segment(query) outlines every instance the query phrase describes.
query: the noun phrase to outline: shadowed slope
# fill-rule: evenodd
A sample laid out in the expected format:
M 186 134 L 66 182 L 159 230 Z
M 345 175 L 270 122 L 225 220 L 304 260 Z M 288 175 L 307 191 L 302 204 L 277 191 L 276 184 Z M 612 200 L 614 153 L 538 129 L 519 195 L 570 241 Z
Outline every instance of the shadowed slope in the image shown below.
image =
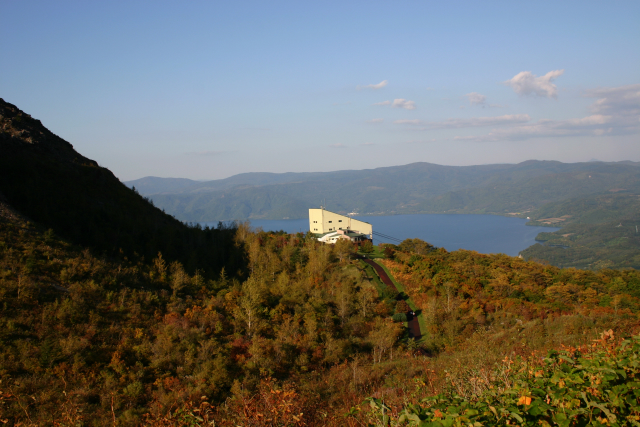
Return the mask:
M 216 271 L 237 255 L 232 242 L 232 230 L 202 230 L 190 228 L 154 207 L 152 203 L 125 186 L 107 169 L 76 152 L 71 144 L 52 133 L 37 120 L 0 98 L 0 191 L 8 203 L 21 213 L 75 243 L 113 254 L 137 254 L 150 258 L 156 256 L 159 251 L 169 260 L 181 260 L 190 271 L 196 268 Z M 239 268 L 240 258 L 230 264 Z

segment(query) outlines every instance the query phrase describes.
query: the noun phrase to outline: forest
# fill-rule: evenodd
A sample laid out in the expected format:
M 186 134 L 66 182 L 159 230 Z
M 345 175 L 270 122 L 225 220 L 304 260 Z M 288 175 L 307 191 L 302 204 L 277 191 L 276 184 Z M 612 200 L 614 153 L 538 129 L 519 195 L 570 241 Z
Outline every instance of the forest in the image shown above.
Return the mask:
M 0 423 L 10 426 L 215 426 L 586 425 L 639 425 L 640 379 L 638 353 L 640 275 L 636 269 L 582 270 L 556 267 L 533 260 L 465 251 L 448 252 L 415 238 L 382 247 L 320 244 L 311 233 L 266 232 L 237 221 L 208 228 L 184 224 L 154 206 L 151 201 L 120 183 L 109 170 L 75 152 L 71 146 L 12 105 L 0 100 L 0 337 Z M 362 256 L 370 256 L 393 277 L 395 289 L 385 285 Z M 409 338 L 407 324 L 411 309 L 419 317 L 420 338 Z
M 447 403 L 451 400 L 475 408 L 492 388 L 495 402 L 518 398 L 526 378 L 510 366 L 528 366 L 548 350 L 589 346 L 607 330 L 606 351 L 620 351 L 618 337 L 629 338 L 638 332 L 640 276 L 635 270 L 594 272 L 558 268 L 500 255 L 488 256 L 466 251 L 446 252 L 414 239 L 386 249 L 382 262 L 400 283 L 427 323 L 420 342 L 408 338 L 405 324 L 393 314 L 406 309 L 395 294 L 384 289 L 363 271 L 352 245 L 322 245 L 310 235 L 263 232 L 239 223 L 234 230 L 234 244 L 244 249 L 246 272 L 228 273 L 224 268 L 214 280 L 186 272 L 180 261 L 167 262 L 159 252 L 154 259 L 98 256 L 26 221 L 3 221 L 1 225 L 0 294 L 1 301 L 0 400 L 3 421 L 10 425 L 210 425 L 358 425 L 405 425 L 413 419 L 459 419 Z M 540 366 L 545 380 L 555 379 L 563 359 Z M 612 414 L 637 414 L 637 399 L 621 412 L 606 407 Z M 625 382 L 638 385 L 637 359 Z M 470 387 L 476 377 L 485 381 Z
M 640 223 L 640 198 L 637 193 L 618 188 L 615 192 L 580 198 L 573 198 L 562 202 L 550 203 L 532 214 L 531 225 L 542 225 L 541 219 L 553 217 L 564 217 L 560 231 L 541 233 L 535 239 L 541 243 L 532 246 L 521 252 L 526 259 L 546 260 L 556 266 L 598 270 L 604 268 L 618 269 L 625 268 L 640 269 L 640 234 L 638 230 Z

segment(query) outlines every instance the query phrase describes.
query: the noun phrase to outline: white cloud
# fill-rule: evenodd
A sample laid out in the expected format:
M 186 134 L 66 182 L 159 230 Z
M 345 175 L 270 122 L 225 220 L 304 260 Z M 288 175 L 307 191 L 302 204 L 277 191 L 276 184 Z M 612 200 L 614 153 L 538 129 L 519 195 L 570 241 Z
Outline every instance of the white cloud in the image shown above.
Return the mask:
M 395 99 L 392 104 L 393 109 L 394 108 L 401 108 L 409 110 L 413 110 L 417 108 L 414 101 L 412 101 L 404 99 Z
M 375 123 L 375 124 L 379 123 L 383 123 L 384 121 L 384 119 L 382 118 L 377 118 L 369 120 L 368 119 L 367 123 Z
M 484 104 L 486 100 L 486 96 L 476 92 L 472 92 L 464 95 L 468 97 L 470 105 L 480 105 Z
M 631 135 L 640 133 L 640 84 L 590 90 L 584 93 L 585 97 L 596 98 L 595 102 L 590 106 L 591 114 L 583 117 L 560 120 L 544 119 L 533 122 L 528 114 L 518 114 L 489 117 L 453 118 L 437 122 L 415 119 L 407 119 L 395 120 L 394 124 L 410 126 L 414 126 L 416 131 L 425 131 L 439 129 L 457 129 L 481 127 L 494 127 L 488 134 L 478 135 L 456 136 L 454 140 L 477 141 L 520 141 L 536 138 L 551 138 L 577 136 L 602 136 Z M 560 76 L 561 71 L 555 73 Z M 549 73 L 546 77 L 552 77 Z
M 554 79 L 560 76 L 564 73 L 564 69 L 551 71 L 544 75 L 545 76 L 538 77 L 529 71 L 520 72 L 511 79 L 504 82 L 507 85 L 512 87 L 514 91 L 520 95 L 527 95 L 534 94 L 538 96 L 550 98 L 550 97 L 557 98 L 557 88 L 555 84 L 551 83 Z
M 384 106 L 391 105 L 392 108 L 401 108 L 409 110 L 413 110 L 417 108 L 415 102 L 410 100 L 402 99 L 394 99 L 394 101 L 392 102 L 388 100 L 372 104 L 376 106 Z
M 475 127 L 494 126 L 519 124 L 529 122 L 531 119 L 528 114 L 518 114 L 514 115 L 507 115 L 492 117 L 480 117 L 465 119 L 450 119 L 440 122 L 429 123 L 429 126 L 433 129 L 440 129 L 463 128 Z
M 366 146 L 372 146 L 377 144 L 370 142 L 366 142 L 368 143 L 363 143 L 359 145 Z
M 380 82 L 381 83 L 365 85 L 361 86 L 357 86 L 357 88 L 358 90 L 363 89 L 373 89 L 375 90 L 380 89 L 388 85 L 388 80 L 384 80 Z
M 593 113 L 600 114 L 598 113 L 614 114 L 618 116 L 637 118 L 640 114 L 640 84 L 631 85 L 612 88 L 602 88 L 586 91 L 584 96 L 592 98 L 599 98 L 590 108 Z
M 330 144 L 329 147 L 334 148 L 346 148 L 346 145 L 345 145 L 341 143 L 337 143 L 333 144 Z
M 424 124 L 422 120 L 414 119 L 402 119 L 394 121 L 394 124 L 401 124 L 418 125 L 422 125 Z
M 438 122 L 428 122 L 412 119 L 405 119 L 393 121 L 396 124 L 405 124 L 410 125 L 425 126 L 425 129 L 456 129 L 474 127 L 495 126 L 512 125 L 526 123 L 531 120 L 529 114 L 518 114 L 516 115 L 506 115 L 494 117 L 480 117 L 465 119 L 449 119 Z
M 531 124 L 526 124 L 508 128 L 494 129 L 487 135 L 457 137 L 453 138 L 459 140 L 481 141 L 506 141 L 526 140 L 531 138 L 546 137 L 585 136 L 599 136 L 607 134 L 614 134 L 615 130 L 611 125 L 613 121 L 613 116 L 596 115 L 592 115 L 579 119 L 555 120 L 543 119 Z
M 585 97 L 597 99 L 589 108 L 593 114 L 585 117 L 563 120 L 542 119 L 535 123 L 512 127 L 507 129 L 494 129 L 487 135 L 456 138 L 461 139 L 481 141 L 520 140 L 543 137 L 584 136 L 627 135 L 640 133 L 640 84 L 617 87 L 589 90 L 584 93 Z

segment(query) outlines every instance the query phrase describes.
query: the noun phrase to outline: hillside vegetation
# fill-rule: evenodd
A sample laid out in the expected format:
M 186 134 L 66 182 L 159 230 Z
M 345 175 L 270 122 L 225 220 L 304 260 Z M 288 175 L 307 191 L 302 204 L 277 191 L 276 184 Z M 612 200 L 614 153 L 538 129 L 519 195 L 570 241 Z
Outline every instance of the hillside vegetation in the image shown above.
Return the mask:
M 558 223 L 563 229 L 550 233 L 540 233 L 535 239 L 543 243 L 534 245 L 521 252 L 525 259 L 533 259 L 544 260 L 554 265 L 587 269 L 616 268 L 629 268 L 640 269 L 640 194 L 628 191 L 572 199 L 546 205 L 532 214 L 532 225 L 544 225 L 544 221 L 550 218 L 562 218 L 562 222 Z
M 118 425 L 197 425 L 202 410 L 220 425 L 273 425 L 263 418 L 268 411 L 284 425 L 345 425 L 344 415 L 350 412 L 355 426 L 379 413 L 358 405 L 367 396 L 383 399 L 392 414 L 400 414 L 409 392 L 424 398 L 447 392 L 450 382 L 464 385 L 475 370 L 499 369 L 506 353 L 515 357 L 551 347 L 583 344 L 610 328 L 623 335 L 633 332 L 638 324 L 640 278 L 636 272 L 562 270 L 505 256 L 484 256 L 463 251 L 448 253 L 440 250 L 424 255 L 398 250 L 385 262 L 426 318 L 427 328 L 423 344 L 408 340 L 405 327 L 391 319 L 398 306 L 392 294 L 384 293 L 360 271 L 357 264 L 334 252 L 336 247 L 320 245 L 313 238 L 251 231 L 241 225 L 234 237 L 247 254 L 249 277 L 230 279 L 224 272 L 215 281 L 187 274 L 178 262 L 168 263 L 160 256 L 150 262 L 110 261 L 64 243 L 50 233 L 42 233 L 26 223 L 0 223 L 0 293 L 2 299 L 0 337 L 0 399 L 3 417 L 14 422 L 108 424 L 115 418 Z
M 592 422 L 634 426 L 638 416 L 637 338 L 640 308 L 640 274 L 634 270 L 586 271 L 560 268 L 502 255 L 484 255 L 467 251 L 448 252 L 416 239 L 375 250 L 405 295 L 384 286 L 355 256 L 350 244 L 322 245 L 311 234 L 267 232 L 239 223 L 204 230 L 183 225 L 150 204 L 142 196 L 111 179 L 112 175 L 44 131 L 40 124 L 8 104 L 4 105 L 0 160 L 12 154 L 34 177 L 13 169 L 25 182 L 11 180 L 3 169 L 0 206 L 0 423 L 11 426 L 136 426 L 354 426 L 419 423 L 453 425 L 471 422 L 490 424 L 585 425 Z M 423 321 L 420 342 L 409 338 L 406 326 L 408 300 Z M 43 202 L 24 195 L 21 191 L 33 191 Z M 56 213 L 59 207 L 79 224 Z M 130 241 L 113 233 L 131 233 Z

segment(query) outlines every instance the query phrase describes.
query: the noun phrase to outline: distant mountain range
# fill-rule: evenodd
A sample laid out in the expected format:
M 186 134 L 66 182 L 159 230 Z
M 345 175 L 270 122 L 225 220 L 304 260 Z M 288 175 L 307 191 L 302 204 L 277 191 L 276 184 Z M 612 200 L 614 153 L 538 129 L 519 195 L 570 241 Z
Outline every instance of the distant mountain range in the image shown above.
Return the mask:
M 167 262 L 179 261 L 191 272 L 200 271 L 213 278 L 224 267 L 242 273 L 244 255 L 234 243 L 234 231 L 228 227 L 201 230 L 181 223 L 261 218 L 275 219 L 307 217 L 309 208 L 322 204 L 335 211 L 345 213 L 356 211 L 363 215 L 417 213 L 487 213 L 531 218 L 529 224 L 560 226 L 560 231 L 539 234 L 537 240 L 545 243 L 532 246 L 521 253 L 525 259 L 544 260 L 558 266 L 592 269 L 609 268 L 640 268 L 640 162 L 593 162 L 568 164 L 551 161 L 529 161 L 521 163 L 458 167 L 421 163 L 367 170 L 305 173 L 247 173 L 220 180 L 201 182 L 184 179 L 148 177 L 123 184 L 108 170 L 75 151 L 71 145 L 51 132 L 38 120 L 0 98 L 0 216 L 8 218 L 20 215 L 77 245 L 94 249 L 107 256 L 153 259 L 160 251 Z
M 615 192 L 640 192 L 640 162 L 601 162 L 567 163 L 531 160 L 518 164 L 501 164 L 474 166 L 445 166 L 427 163 L 415 163 L 407 165 L 372 169 L 306 173 L 244 173 L 224 179 L 202 182 L 179 178 L 163 178 L 151 177 L 125 182 L 126 185 L 151 198 L 156 205 L 183 221 L 202 222 L 226 220 L 302 218 L 307 216 L 309 208 L 324 204 L 327 208 L 340 213 L 356 212 L 365 215 L 423 213 L 475 213 L 508 214 L 522 216 L 548 203 L 571 198 Z

